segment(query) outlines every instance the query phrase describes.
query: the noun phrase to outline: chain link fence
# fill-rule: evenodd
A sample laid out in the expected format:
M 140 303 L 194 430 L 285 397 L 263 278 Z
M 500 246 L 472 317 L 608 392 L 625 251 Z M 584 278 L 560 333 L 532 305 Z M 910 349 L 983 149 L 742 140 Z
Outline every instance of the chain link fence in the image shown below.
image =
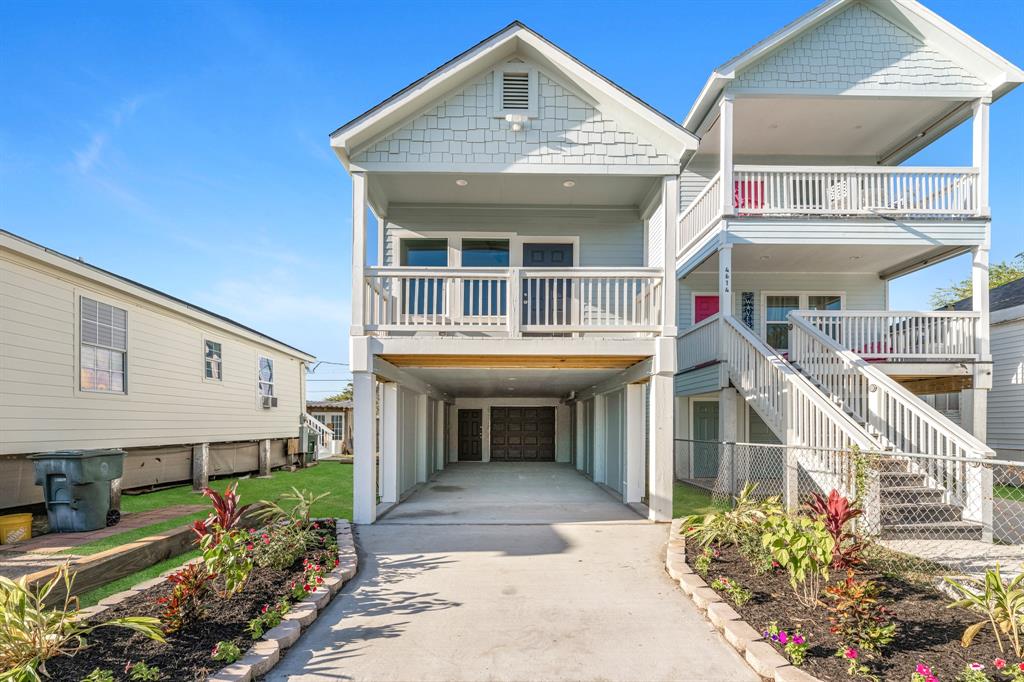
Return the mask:
M 833 488 L 857 503 L 864 513 L 857 521 L 857 532 L 872 541 L 871 552 L 881 563 L 931 574 L 967 574 L 979 576 L 998 562 L 1009 573 L 1024 572 L 1024 462 L 994 459 L 974 460 L 945 456 L 883 452 L 837 451 L 774 444 L 732 443 L 676 439 L 677 476 L 684 482 L 707 491 L 716 505 L 729 506 L 746 484 L 756 484 L 755 498 L 779 496 L 790 511 L 798 511 L 817 493 L 827 496 Z

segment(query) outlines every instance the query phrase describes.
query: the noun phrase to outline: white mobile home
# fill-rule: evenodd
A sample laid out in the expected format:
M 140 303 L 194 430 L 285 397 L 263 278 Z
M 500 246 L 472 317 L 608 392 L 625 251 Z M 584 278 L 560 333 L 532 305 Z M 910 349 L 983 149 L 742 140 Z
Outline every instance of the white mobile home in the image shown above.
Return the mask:
M 314 357 L 219 315 L 0 230 L 0 478 L 5 482 L 1 508 L 41 502 L 41 489 L 34 485 L 28 454 L 64 449 L 117 447 L 127 450 L 122 489 L 146 486 L 283 465 L 288 461 L 288 440 L 298 438 L 304 413 L 305 367 Z

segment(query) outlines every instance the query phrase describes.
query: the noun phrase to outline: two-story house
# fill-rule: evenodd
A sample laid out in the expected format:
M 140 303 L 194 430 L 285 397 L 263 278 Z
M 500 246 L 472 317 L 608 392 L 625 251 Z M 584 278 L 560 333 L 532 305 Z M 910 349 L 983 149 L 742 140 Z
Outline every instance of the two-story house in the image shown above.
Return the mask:
M 984 401 L 989 384 L 986 297 L 966 313 L 888 312 L 888 280 L 961 253 L 972 252 L 976 291 L 987 291 L 989 106 L 1024 79 L 1024 73 L 912 0 L 831 0 L 714 71 L 683 123 L 675 122 L 516 21 L 335 131 L 330 143 L 353 179 L 353 267 L 351 361 L 354 378 L 355 521 L 367 523 L 449 462 L 565 461 L 658 521 L 671 517 L 673 478 L 701 476 L 691 452 L 674 439 L 773 441 L 810 448 L 885 448 L 983 458 Z M 916 168 L 898 164 L 967 119 L 973 119 L 972 167 Z M 973 406 L 962 430 L 914 395 L 956 390 Z M 366 263 L 369 212 L 376 222 L 378 265 Z

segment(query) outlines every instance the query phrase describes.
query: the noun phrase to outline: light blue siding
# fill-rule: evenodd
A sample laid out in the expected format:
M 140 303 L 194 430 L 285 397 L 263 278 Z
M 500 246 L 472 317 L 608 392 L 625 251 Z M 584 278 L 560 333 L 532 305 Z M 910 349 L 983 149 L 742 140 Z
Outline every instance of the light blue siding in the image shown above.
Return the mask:
M 674 377 L 675 392 L 676 396 L 691 395 L 697 395 L 717 391 L 720 387 L 720 367 L 715 365 L 705 367 L 678 374 Z

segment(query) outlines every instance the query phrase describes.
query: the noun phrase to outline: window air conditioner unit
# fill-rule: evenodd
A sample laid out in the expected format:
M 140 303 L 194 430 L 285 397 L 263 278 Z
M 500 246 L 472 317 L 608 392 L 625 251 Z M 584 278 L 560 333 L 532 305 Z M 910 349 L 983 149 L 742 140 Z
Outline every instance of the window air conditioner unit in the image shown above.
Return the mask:
M 277 397 L 271 396 L 262 396 L 262 408 L 272 408 L 277 407 L 278 403 Z

